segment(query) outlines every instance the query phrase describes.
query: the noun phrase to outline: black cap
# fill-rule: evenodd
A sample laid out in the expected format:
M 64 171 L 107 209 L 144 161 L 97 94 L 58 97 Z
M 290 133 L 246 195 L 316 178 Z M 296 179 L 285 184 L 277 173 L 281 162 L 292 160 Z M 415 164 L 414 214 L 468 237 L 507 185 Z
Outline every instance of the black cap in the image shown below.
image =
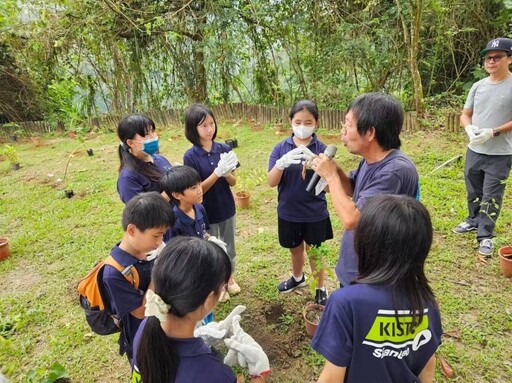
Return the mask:
M 491 40 L 487 43 L 486 48 L 481 51 L 480 54 L 483 55 L 487 53 L 489 51 L 504 51 L 508 53 L 509 55 L 512 54 L 512 40 L 508 38 L 497 38 L 492 40 Z

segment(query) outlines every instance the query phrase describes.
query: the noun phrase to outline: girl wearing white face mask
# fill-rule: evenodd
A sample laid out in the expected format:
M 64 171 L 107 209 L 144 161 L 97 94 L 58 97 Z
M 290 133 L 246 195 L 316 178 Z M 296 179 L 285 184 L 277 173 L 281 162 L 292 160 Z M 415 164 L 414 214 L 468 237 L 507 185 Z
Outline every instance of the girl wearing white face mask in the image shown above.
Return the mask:
M 276 145 L 270 155 L 267 178 L 268 184 L 272 187 L 278 186 L 278 232 L 280 245 L 290 249 L 292 262 L 292 276 L 278 285 L 278 292 L 287 293 L 306 285 L 304 270 L 304 263 L 307 257 L 307 252 L 311 246 L 318 247 L 326 240 L 333 238 L 333 234 L 324 191 L 318 194 L 306 192 L 306 188 L 313 174 L 313 170 L 307 170 L 305 178 L 302 177 L 303 164 L 309 158 L 325 151 L 326 145 L 319 141 L 314 132 L 319 123 L 319 115 L 317 106 L 311 100 L 300 100 L 292 107 L 289 117 L 289 121 L 292 126 L 292 135 Z M 327 298 L 327 291 L 324 284 L 324 268 L 316 264 L 315 259 L 310 259 L 311 270 L 317 282 L 317 287 L 315 297 L 315 303 L 325 305 Z

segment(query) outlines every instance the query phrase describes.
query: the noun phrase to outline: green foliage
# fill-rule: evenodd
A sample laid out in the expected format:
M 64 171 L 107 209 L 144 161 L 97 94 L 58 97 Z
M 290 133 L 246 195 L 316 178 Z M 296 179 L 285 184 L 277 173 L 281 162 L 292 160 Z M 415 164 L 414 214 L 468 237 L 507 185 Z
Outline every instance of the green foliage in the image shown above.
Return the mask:
M 27 373 L 25 381 L 27 383 L 53 383 L 59 381 L 59 379 L 63 379 L 68 377 L 64 367 L 58 363 L 55 363 L 50 366 L 49 372 L 44 369 L 31 370 Z
M 236 190 L 240 191 L 251 192 L 256 187 L 263 184 L 266 180 L 266 174 L 265 170 L 260 168 L 261 169 L 254 169 L 246 170 L 244 169 L 238 170 L 236 176 L 237 180 L 235 186 Z
M 6 144 L 5 144 L 2 149 L 1 154 L 7 158 L 11 165 L 14 164 L 18 163 L 18 156 L 17 151 L 14 145 Z

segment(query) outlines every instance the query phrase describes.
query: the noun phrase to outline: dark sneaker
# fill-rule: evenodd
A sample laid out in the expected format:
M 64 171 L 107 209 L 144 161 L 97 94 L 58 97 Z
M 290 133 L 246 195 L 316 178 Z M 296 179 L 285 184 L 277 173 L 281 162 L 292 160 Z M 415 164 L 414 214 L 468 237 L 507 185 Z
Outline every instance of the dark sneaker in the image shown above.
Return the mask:
M 493 253 L 494 247 L 492 240 L 492 239 L 487 238 L 480 241 L 479 250 L 479 254 L 485 257 L 491 257 Z
M 316 288 L 316 292 L 314 302 L 315 304 L 319 304 L 325 306 L 327 301 L 328 293 L 326 287 L 325 290 L 317 289 Z
M 305 275 L 303 274 L 302 278 L 298 283 L 292 275 L 288 280 L 287 280 L 279 284 L 278 287 L 279 292 L 283 293 L 287 293 L 291 292 L 297 288 L 303 287 L 307 285 L 306 281 L 305 280 Z
M 473 226 L 466 222 L 461 222 L 460 224 L 453 229 L 452 228 L 452 232 L 458 234 L 462 234 L 467 233 L 473 231 L 477 229 L 477 227 Z

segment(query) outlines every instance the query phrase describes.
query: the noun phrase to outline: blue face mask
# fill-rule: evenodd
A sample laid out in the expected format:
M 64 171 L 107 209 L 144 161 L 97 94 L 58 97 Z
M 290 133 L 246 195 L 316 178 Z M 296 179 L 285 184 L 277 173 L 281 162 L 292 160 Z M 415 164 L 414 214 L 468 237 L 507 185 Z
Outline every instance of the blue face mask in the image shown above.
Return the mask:
M 158 137 L 150 139 L 149 139 L 143 142 L 143 152 L 149 155 L 153 155 L 157 152 L 159 148 L 159 144 Z

